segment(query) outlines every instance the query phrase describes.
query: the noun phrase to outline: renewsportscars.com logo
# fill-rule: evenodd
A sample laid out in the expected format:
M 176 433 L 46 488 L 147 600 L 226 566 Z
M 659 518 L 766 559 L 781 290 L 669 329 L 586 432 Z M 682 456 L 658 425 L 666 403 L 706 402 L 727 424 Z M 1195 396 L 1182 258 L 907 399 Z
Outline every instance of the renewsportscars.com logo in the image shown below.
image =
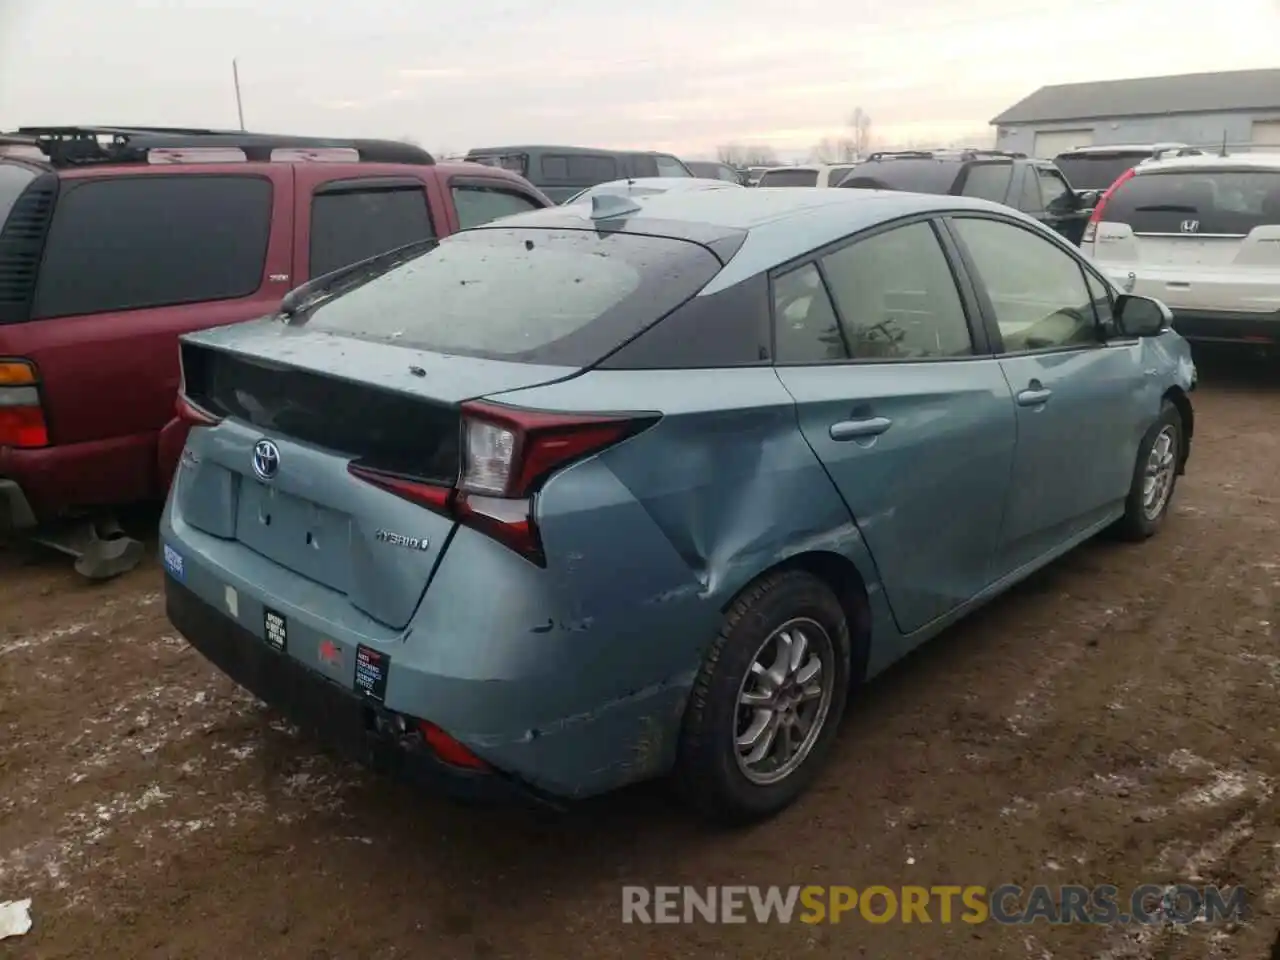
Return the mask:
M 990 888 L 977 885 L 889 886 L 728 886 L 699 888 L 690 886 L 622 887 L 622 918 L 624 923 L 839 923 L 844 919 L 875 924 L 900 923 L 1031 924 L 1039 920 L 1052 924 L 1188 924 L 1196 922 L 1242 921 L 1248 918 L 1247 892 L 1241 887 L 1144 884 L 1124 893 L 1117 886 L 1039 885 L 1030 887 L 1010 884 Z

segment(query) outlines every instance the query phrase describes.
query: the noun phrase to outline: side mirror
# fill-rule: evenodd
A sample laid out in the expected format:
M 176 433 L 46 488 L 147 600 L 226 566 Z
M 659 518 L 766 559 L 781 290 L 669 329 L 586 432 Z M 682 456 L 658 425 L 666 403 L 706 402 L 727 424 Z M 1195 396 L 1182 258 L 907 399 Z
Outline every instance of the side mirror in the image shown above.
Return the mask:
M 1091 189 L 1081 190 L 1076 192 L 1076 196 L 1078 201 L 1078 206 L 1082 209 L 1090 209 L 1096 205 L 1102 191 Z
M 1127 336 L 1148 337 L 1157 336 L 1172 326 L 1173 314 L 1166 305 L 1157 299 L 1130 294 L 1121 294 L 1116 300 L 1115 317 L 1120 333 Z

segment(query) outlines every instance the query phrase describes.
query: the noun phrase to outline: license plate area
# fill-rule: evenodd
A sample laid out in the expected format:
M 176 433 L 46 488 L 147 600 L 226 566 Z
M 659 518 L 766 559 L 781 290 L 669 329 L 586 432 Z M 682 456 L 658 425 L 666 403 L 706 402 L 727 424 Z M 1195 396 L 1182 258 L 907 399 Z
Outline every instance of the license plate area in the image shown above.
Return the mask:
M 346 515 L 248 478 L 242 478 L 237 504 L 236 539 L 256 552 L 305 577 L 345 593 L 349 585 L 350 521 Z

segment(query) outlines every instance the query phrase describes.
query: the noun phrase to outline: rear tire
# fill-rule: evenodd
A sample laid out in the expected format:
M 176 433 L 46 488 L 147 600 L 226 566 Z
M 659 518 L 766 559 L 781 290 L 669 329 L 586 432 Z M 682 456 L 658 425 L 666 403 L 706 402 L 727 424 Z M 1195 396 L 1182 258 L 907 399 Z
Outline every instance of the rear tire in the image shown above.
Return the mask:
M 1139 446 L 1131 487 L 1126 503 L 1125 515 L 1115 524 L 1115 532 L 1122 540 L 1139 541 L 1147 539 L 1157 532 L 1166 517 L 1175 489 L 1180 465 L 1184 429 L 1180 414 L 1171 402 L 1165 400 L 1160 416 L 1148 431 Z
M 850 640 L 848 623 L 837 597 L 821 580 L 801 570 L 786 570 L 767 575 L 746 589 L 731 605 L 695 682 L 685 716 L 675 774 L 683 795 L 703 817 L 725 826 L 741 825 L 770 817 L 791 804 L 808 788 L 828 755 L 846 705 L 850 684 Z

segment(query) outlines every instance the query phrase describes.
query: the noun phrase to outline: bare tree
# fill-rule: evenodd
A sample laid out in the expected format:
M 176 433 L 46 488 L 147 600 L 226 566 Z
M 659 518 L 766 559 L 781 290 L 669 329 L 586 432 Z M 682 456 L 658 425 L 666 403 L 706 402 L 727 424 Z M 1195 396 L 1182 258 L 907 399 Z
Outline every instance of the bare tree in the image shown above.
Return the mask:
M 752 166 L 772 166 L 777 164 L 777 157 L 773 148 L 763 145 L 745 145 L 732 143 L 717 147 L 717 157 L 722 162 L 740 168 Z
M 822 140 L 811 149 L 810 157 L 813 162 L 828 164 L 833 163 L 846 163 L 858 159 L 856 146 L 853 139 L 848 137 L 829 137 Z
M 872 119 L 859 105 L 854 110 L 849 119 L 850 137 L 852 141 L 853 155 L 850 159 L 862 158 L 870 149 L 871 143 Z

